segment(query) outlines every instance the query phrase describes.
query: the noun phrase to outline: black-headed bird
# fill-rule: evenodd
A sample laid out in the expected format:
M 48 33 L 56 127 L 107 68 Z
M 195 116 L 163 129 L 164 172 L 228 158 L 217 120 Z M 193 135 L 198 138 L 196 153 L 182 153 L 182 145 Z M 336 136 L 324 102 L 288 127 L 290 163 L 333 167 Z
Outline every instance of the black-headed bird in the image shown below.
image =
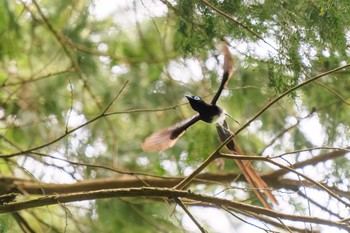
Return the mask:
M 142 149 L 145 151 L 150 152 L 162 151 L 174 146 L 177 141 L 185 132 L 188 128 L 200 120 L 209 123 L 216 123 L 219 137 L 222 142 L 232 135 L 232 133 L 229 129 L 225 120 L 225 116 L 229 116 L 224 109 L 220 107 L 216 104 L 223 90 L 226 86 L 233 73 L 233 60 L 227 46 L 227 42 L 223 41 L 224 65 L 224 72 L 221 84 L 218 90 L 210 103 L 207 103 L 197 96 L 186 96 L 191 106 L 197 113 L 191 117 L 172 126 L 154 133 L 147 137 L 142 145 Z M 278 202 L 263 179 L 257 173 L 252 166 L 249 160 L 235 160 L 242 173 L 253 190 L 256 194 L 258 198 L 266 208 L 271 209 L 270 204 L 266 201 L 265 196 L 269 198 L 273 203 L 278 204 Z M 233 154 L 244 155 L 240 148 L 233 138 L 226 146 L 229 151 Z
M 223 42 L 224 64 L 224 72 L 223 76 L 222 81 L 218 90 L 210 103 L 207 103 L 198 96 L 186 96 L 193 110 L 197 111 L 198 113 L 189 118 L 182 121 L 170 127 L 161 130 L 154 133 L 147 137 L 142 145 L 142 149 L 145 151 L 150 152 L 162 151 L 171 147 L 174 146 L 177 141 L 185 132 L 188 128 L 197 122 L 201 120 L 207 123 L 216 123 L 222 125 L 224 122 L 226 116 L 230 116 L 225 112 L 225 110 L 217 105 L 216 104 L 222 92 L 233 73 L 233 60 L 231 55 L 228 49 L 225 41 Z

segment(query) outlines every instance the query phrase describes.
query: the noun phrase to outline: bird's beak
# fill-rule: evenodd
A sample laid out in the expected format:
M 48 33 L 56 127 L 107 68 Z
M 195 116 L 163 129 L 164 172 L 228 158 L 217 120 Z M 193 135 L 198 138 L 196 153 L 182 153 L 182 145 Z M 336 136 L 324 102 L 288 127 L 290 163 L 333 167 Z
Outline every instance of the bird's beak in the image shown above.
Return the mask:
M 187 95 L 184 96 L 189 100 L 193 99 L 191 96 Z

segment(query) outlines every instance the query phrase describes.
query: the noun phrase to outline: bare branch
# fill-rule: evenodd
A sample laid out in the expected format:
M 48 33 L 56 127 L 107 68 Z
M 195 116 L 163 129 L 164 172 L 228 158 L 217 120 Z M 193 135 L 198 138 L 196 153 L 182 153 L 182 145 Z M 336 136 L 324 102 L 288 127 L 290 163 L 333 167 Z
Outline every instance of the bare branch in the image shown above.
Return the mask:
M 309 181 L 305 180 L 301 182 L 302 181 L 297 180 L 287 179 L 280 179 L 278 183 L 274 183 L 273 186 L 276 187 L 282 187 L 288 189 L 294 190 L 298 190 L 300 186 L 316 189 L 325 191 L 323 189 Z M 326 184 L 322 183 L 323 186 L 335 193 L 343 198 L 346 198 L 350 200 L 350 193 L 347 191 L 342 190 L 335 187 L 331 187 Z
M 184 198 L 209 204 L 219 207 L 225 206 L 227 208 L 232 208 L 257 213 L 275 218 L 279 218 L 292 221 L 300 221 L 308 223 L 313 223 L 323 225 L 331 226 L 350 231 L 348 224 L 331 221 L 331 220 L 314 217 L 293 215 L 281 213 L 263 208 L 237 202 L 220 198 L 197 194 L 191 192 L 171 189 L 143 187 L 144 188 L 121 189 L 101 190 L 97 191 L 73 193 L 60 195 L 56 194 L 26 201 L 7 204 L 0 206 L 0 213 L 8 213 L 43 206 L 87 200 L 92 200 L 105 198 L 126 197 L 145 197 L 162 198 L 166 197 L 171 199 L 176 198 Z
M 189 184 L 194 177 L 195 177 L 214 160 L 217 158 L 218 154 L 219 151 L 224 147 L 240 132 L 247 127 L 261 115 L 273 105 L 286 96 L 292 92 L 326 75 L 332 74 L 347 68 L 350 67 L 350 63 L 345 65 L 337 68 L 320 74 L 312 78 L 308 79 L 302 83 L 286 91 L 269 103 L 264 107 L 253 117 L 237 130 L 220 145 L 214 152 L 209 155 L 205 161 L 186 178 L 176 186 L 175 187 L 175 188 L 180 189 L 184 187 Z
M 318 163 L 327 161 L 328 160 L 337 158 L 343 156 L 347 153 L 349 152 L 349 148 L 345 149 L 337 148 L 329 148 L 332 149 L 336 149 L 336 151 L 319 155 L 307 160 L 295 163 L 291 166 L 295 169 L 300 168 L 310 165 L 314 165 Z M 279 169 L 267 175 L 268 179 L 275 179 L 284 175 L 288 173 L 288 171 L 284 169 Z M 290 153 L 285 153 L 274 157 L 270 157 L 271 159 L 280 157 Z M 308 151 L 315 148 L 307 149 L 297 151 L 294 153 L 298 153 L 302 151 Z M 325 149 L 327 148 L 321 147 L 321 149 Z
M 198 228 L 202 233 L 207 233 L 207 232 L 200 224 L 190 212 L 183 202 L 178 198 L 174 198 L 175 201 L 185 212 Z

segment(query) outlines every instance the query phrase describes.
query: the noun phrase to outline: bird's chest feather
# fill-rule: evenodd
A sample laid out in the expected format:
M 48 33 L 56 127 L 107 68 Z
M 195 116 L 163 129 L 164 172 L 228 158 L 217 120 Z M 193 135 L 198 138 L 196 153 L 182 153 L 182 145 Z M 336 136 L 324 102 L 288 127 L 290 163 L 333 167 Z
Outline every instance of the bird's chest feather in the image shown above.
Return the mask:
M 198 113 L 200 113 L 200 119 L 205 122 L 210 123 L 217 123 L 222 124 L 225 118 L 225 114 L 223 109 L 215 105 L 216 106 L 209 106 Z

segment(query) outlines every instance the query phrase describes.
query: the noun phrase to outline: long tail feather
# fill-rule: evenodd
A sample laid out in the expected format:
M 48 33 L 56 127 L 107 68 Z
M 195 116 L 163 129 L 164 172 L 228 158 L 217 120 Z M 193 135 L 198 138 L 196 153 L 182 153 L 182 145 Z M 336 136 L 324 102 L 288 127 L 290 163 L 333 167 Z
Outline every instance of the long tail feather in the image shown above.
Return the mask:
M 277 200 L 271 192 L 268 186 L 262 178 L 260 177 L 252 166 L 249 160 L 241 160 L 242 164 L 243 164 L 243 168 L 250 178 L 254 183 L 255 189 L 253 190 L 258 190 L 262 192 L 273 202 L 277 205 L 278 205 L 278 201 Z M 234 142 L 235 148 L 236 149 L 233 151 L 229 151 L 235 153 L 233 154 L 243 155 L 245 155 L 244 154 L 239 147 L 236 142 Z
M 269 209 L 271 209 L 271 207 L 265 198 L 263 194 L 264 194 L 274 203 L 278 206 L 278 202 L 263 179 L 259 176 L 252 166 L 249 160 L 235 160 L 242 173 L 246 179 L 248 183 L 264 206 Z M 219 135 L 222 142 L 226 140 L 226 139 L 233 134 L 229 131 L 226 121 L 223 126 L 217 124 L 217 130 Z M 234 140 L 230 141 L 226 147 L 228 148 L 229 152 L 233 154 L 244 155 L 240 148 Z
M 261 202 L 264 206 L 265 208 L 272 209 L 268 202 L 266 200 L 262 193 L 259 191 L 259 187 L 256 183 L 256 176 L 255 178 L 253 174 L 252 176 L 250 169 L 247 169 L 246 163 L 245 165 L 244 162 L 240 160 L 237 160 L 235 161 L 242 173 L 246 179 L 249 185 L 253 190 L 257 197 Z

